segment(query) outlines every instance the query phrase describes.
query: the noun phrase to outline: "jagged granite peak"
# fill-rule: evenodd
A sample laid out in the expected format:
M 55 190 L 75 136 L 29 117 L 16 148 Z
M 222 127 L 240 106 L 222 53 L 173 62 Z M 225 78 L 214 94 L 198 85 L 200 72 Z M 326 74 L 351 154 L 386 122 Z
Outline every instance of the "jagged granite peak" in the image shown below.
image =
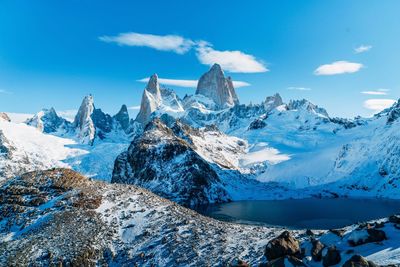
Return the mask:
M 141 122 L 139 123 L 145 124 L 149 122 L 151 118 L 151 114 L 161 105 L 162 100 L 160 87 L 157 74 L 153 74 L 150 78 L 148 83 L 143 93 L 141 103 L 140 110 L 136 118 L 136 121 Z
M 73 127 L 76 129 L 78 137 L 83 144 L 88 144 L 92 145 L 94 141 L 96 134 L 96 128 L 92 119 L 92 115 L 95 109 L 93 97 L 92 95 L 89 95 L 84 98 L 76 116 L 73 123 Z
M 221 185 L 218 175 L 211 165 L 196 152 L 190 138 L 186 133 L 188 130 L 183 128 L 182 124 L 177 124 L 170 128 L 160 118 L 156 118 L 147 124 L 142 135 L 134 139 L 127 151 L 122 153 L 115 162 L 112 180 L 113 183 L 122 183 L 138 185 L 147 188 L 156 193 L 186 206 L 192 206 L 212 202 L 227 201 L 229 198 L 226 192 Z
M 125 104 L 121 106 L 121 108 L 117 114 L 113 116 L 114 120 L 118 122 L 123 130 L 126 132 L 129 130 L 130 124 L 130 120 L 128 110 L 126 105 Z
M 157 74 L 153 74 L 149 79 L 148 83 L 146 87 L 146 90 L 155 96 L 157 100 L 158 99 L 161 100 L 161 96 L 160 85 L 158 81 L 158 76 Z
M 279 106 L 283 105 L 283 101 L 282 98 L 279 93 L 277 93 L 272 96 L 268 96 L 263 103 L 264 108 L 266 112 L 268 112 Z
M 11 122 L 11 120 L 7 114 L 8 113 L 2 112 L 0 112 L 0 120 L 2 120 L 6 121 Z
M 214 64 L 207 73 L 203 74 L 199 80 L 197 87 L 196 93 L 207 97 L 213 100 L 217 104 L 218 109 L 222 109 L 227 107 L 231 107 L 240 104 L 234 88 L 231 78 L 226 78 L 222 69 L 219 64 Z
M 309 112 L 312 112 L 318 115 L 325 116 L 323 117 L 329 118 L 329 115 L 325 109 L 318 106 L 305 99 L 301 99 L 303 100 L 291 100 L 287 106 L 288 110 L 305 110 Z
M 61 129 L 61 128 L 66 129 L 70 123 L 64 119 L 58 116 L 54 108 L 49 108 L 51 109 L 43 109 L 32 117 L 26 121 L 26 124 L 32 126 L 45 133 L 51 133 L 56 132 Z

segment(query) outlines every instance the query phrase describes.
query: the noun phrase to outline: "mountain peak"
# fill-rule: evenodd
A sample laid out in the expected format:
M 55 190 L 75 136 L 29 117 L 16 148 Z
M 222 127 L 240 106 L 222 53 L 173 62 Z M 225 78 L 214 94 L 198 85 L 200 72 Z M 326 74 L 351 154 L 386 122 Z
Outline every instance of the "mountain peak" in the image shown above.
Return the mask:
M 85 96 L 79 109 L 77 114 L 74 119 L 73 126 L 77 128 L 78 133 L 78 137 L 82 143 L 89 144 L 93 144 L 96 132 L 92 117 L 91 117 L 95 109 L 93 97 L 90 93 L 89 95 Z
M 157 74 L 153 74 L 149 79 L 148 83 L 143 93 L 141 103 L 140 110 L 136 118 L 137 121 L 144 124 L 148 122 L 150 119 L 151 114 L 161 105 L 162 100 L 160 87 Z
M 127 107 L 124 103 L 121 107 L 120 111 L 113 117 L 116 121 L 118 121 L 122 129 L 126 132 L 128 131 L 129 125 L 129 115 Z
M 197 88 L 196 93 L 207 97 L 213 100 L 217 105 L 220 110 L 227 107 L 231 107 L 239 103 L 233 84 L 231 77 L 226 78 L 222 69 L 219 64 L 214 64 L 209 71 L 202 75 L 199 80 Z

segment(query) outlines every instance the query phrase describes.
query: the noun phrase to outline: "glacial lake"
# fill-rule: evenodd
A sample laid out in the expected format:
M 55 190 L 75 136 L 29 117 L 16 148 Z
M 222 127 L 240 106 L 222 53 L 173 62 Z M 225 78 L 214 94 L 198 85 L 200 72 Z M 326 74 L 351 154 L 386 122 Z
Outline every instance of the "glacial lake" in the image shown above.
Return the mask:
M 199 207 L 195 210 L 202 214 L 219 220 L 240 223 L 257 225 L 280 226 L 292 229 L 327 229 L 340 228 L 354 223 L 386 217 L 396 213 L 400 213 L 400 200 L 376 199 L 353 199 L 349 198 L 325 199 L 309 198 L 311 199 L 302 199 L 242 201 L 219 204 L 213 204 Z

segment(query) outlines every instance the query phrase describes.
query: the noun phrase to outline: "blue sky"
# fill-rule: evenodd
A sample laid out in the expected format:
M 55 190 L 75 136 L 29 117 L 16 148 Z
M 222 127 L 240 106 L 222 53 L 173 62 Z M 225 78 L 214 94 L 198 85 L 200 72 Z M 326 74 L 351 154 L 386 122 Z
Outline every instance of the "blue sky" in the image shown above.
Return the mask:
M 30 113 L 52 106 L 61 111 L 77 109 L 83 97 L 91 92 L 94 96 L 96 106 L 110 113 L 116 113 L 121 105 L 138 106 L 145 83 L 138 81 L 154 73 L 174 84 L 180 84 L 188 79 L 190 85 L 204 73 L 214 61 L 221 63 L 234 80 L 250 84 L 237 90 L 241 103 L 260 103 L 266 96 L 279 92 L 285 100 L 305 98 L 325 108 L 334 116 L 352 117 L 356 115 L 368 116 L 400 97 L 400 28 L 400 1 L 246 1 L 127 1 L 51 1 L 28 1 L 0 0 L 0 111 Z M 181 95 L 194 93 L 195 89 L 171 85 Z

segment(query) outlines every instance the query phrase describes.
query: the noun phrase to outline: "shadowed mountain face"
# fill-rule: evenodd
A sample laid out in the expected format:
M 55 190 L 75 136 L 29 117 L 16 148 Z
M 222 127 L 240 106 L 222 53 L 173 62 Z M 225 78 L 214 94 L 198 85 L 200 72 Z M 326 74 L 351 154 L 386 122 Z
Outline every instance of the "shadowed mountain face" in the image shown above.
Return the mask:
M 186 206 L 191 206 L 211 202 L 218 202 L 228 200 L 228 196 L 222 186 L 217 174 L 211 165 L 199 155 L 195 152 L 195 148 L 190 136 L 190 134 L 196 134 L 195 130 L 190 127 L 177 122 L 170 128 L 160 119 L 157 118 L 147 124 L 142 135 L 137 137 L 131 144 L 127 152 L 122 153 L 116 160 L 114 168 L 112 182 L 134 184 L 145 187 L 162 196 L 166 197 Z

